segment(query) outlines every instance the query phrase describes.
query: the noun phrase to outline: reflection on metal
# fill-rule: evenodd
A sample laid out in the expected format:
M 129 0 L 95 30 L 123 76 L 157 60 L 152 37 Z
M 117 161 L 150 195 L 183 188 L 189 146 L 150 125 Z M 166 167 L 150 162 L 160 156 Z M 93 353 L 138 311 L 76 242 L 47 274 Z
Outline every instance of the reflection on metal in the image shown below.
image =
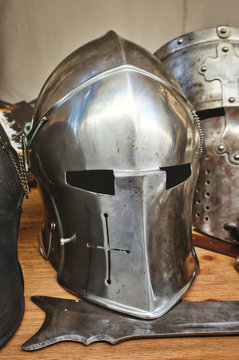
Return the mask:
M 46 116 L 43 116 L 35 126 L 34 125 L 28 135 L 29 142 L 28 140 L 27 145 L 29 147 L 30 147 L 32 142 L 40 129 L 43 125 L 43 124 L 47 122 L 47 120 L 48 120 Z
M 95 342 L 103 341 L 112 344 L 116 344 L 125 340 L 140 338 L 161 338 L 199 336 L 234 335 L 239 335 L 239 301 L 227 301 L 183 302 L 178 304 L 169 312 L 159 319 L 153 320 L 141 320 L 114 312 L 84 301 L 60 299 L 40 296 L 34 296 L 31 300 L 46 312 L 46 318 L 41 328 L 35 335 L 22 345 L 23 350 L 30 351 L 37 350 L 62 341 L 71 341 L 78 342 L 88 345 Z
M 76 236 L 74 233 L 74 235 L 68 238 L 60 238 L 60 245 L 64 246 L 65 244 L 69 243 L 74 240 L 76 240 Z
M 225 153 L 228 158 L 228 162 L 230 162 L 235 165 L 239 165 L 239 161 L 238 157 L 239 151 L 239 123 L 238 119 L 239 111 L 239 107 L 233 108 L 225 108 L 225 114 L 224 121 L 225 119 L 224 127 L 220 133 L 219 140 L 217 135 L 218 142 L 216 145 L 216 153 L 217 151 L 221 154 Z M 218 126 L 218 131 L 220 128 Z
M 21 145 L 22 149 L 22 155 L 25 168 L 26 173 L 28 172 L 29 168 L 29 155 L 27 147 L 27 139 L 25 134 L 23 132 L 20 136 Z
M 231 30 L 230 26 L 220 25 L 221 26 L 217 26 L 216 31 L 217 31 L 217 35 L 221 38 L 223 39 L 228 38 L 231 34 Z

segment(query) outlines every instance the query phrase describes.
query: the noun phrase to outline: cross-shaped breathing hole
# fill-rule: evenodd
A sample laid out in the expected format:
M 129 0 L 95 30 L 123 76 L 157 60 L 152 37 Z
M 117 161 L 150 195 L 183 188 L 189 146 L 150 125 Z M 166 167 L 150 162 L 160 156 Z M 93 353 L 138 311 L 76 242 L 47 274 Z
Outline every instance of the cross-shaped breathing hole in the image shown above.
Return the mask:
M 109 229 L 108 222 L 108 215 L 106 212 L 104 215 L 105 220 L 106 232 L 106 237 L 105 246 L 100 246 L 89 243 L 87 243 L 87 247 L 92 248 L 98 249 L 100 250 L 104 250 L 106 259 L 107 269 L 106 278 L 106 282 L 109 286 L 111 283 L 111 251 L 118 251 L 123 252 L 126 254 L 130 254 L 131 252 L 131 250 L 127 248 L 123 249 L 117 248 L 112 248 L 110 245 Z

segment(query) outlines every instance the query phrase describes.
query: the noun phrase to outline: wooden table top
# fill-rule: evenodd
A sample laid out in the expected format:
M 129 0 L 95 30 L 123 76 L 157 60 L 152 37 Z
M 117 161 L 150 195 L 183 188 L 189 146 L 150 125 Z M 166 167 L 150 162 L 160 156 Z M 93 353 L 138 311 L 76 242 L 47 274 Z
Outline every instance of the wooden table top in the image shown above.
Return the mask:
M 56 344 L 47 348 L 32 352 L 26 352 L 21 349 L 21 345 L 33 335 L 41 326 L 45 317 L 45 313 L 30 301 L 30 296 L 35 295 L 41 295 L 72 299 L 77 299 L 57 284 L 55 271 L 48 262 L 44 261 L 39 253 L 36 237 L 36 233 L 41 230 L 42 206 L 38 191 L 33 189 L 29 200 L 24 200 L 19 239 L 19 258 L 23 272 L 25 284 L 25 312 L 23 320 L 19 328 L 14 335 L 0 352 L 0 359 L 45 359 L 52 360 L 65 359 L 69 360 L 78 359 L 90 360 L 109 359 L 152 359 L 188 359 L 193 360 L 224 359 L 239 359 L 239 336 L 219 337 L 180 338 L 162 339 L 151 339 L 131 340 L 115 345 L 111 345 L 107 343 L 95 343 L 88 346 L 78 343 L 67 342 Z M 200 271 L 192 286 L 182 300 L 187 301 L 226 300 L 239 300 L 239 275 L 234 268 L 235 259 L 205 250 L 196 248 L 200 263 Z

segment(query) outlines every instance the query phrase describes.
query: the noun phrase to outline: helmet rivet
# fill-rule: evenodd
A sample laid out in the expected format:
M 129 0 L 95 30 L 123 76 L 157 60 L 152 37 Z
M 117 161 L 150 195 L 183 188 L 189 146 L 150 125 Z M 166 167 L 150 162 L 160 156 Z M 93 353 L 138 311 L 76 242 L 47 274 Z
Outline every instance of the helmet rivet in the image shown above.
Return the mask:
M 235 98 L 233 97 L 231 97 L 227 100 L 231 103 L 233 103 L 235 100 Z
M 224 27 L 223 26 L 220 30 L 221 35 L 222 34 L 225 34 L 227 31 L 228 30 Z
M 204 72 L 208 69 L 207 68 L 205 65 L 201 67 L 201 71 Z
M 220 152 L 224 150 L 224 145 L 220 144 L 222 145 L 218 145 L 218 151 L 220 151 Z
M 226 46 L 225 45 L 222 49 L 223 52 L 228 52 L 229 50 L 230 49 Z
M 183 38 L 179 38 L 177 43 L 179 44 L 179 45 L 183 43 L 184 39 L 183 41 Z
M 239 154 L 235 154 L 234 157 L 234 158 L 237 162 L 239 159 Z

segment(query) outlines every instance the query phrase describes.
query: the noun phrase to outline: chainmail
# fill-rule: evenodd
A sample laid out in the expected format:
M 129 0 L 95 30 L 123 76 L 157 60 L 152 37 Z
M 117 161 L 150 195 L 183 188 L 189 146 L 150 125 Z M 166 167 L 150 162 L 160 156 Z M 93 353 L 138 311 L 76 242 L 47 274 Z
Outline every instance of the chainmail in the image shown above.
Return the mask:
M 17 154 L 18 158 L 18 162 L 15 158 L 10 148 L 8 143 L 0 136 L 0 144 L 2 147 L 7 153 L 15 169 L 21 184 L 23 190 L 27 198 L 29 198 L 30 190 L 28 183 L 27 173 L 25 168 L 23 156 L 19 154 Z
M 193 110 L 192 113 L 194 120 L 194 122 L 199 132 L 200 140 L 200 154 L 204 153 L 203 152 L 204 146 L 204 135 L 203 131 L 201 127 L 200 119 L 195 110 Z

